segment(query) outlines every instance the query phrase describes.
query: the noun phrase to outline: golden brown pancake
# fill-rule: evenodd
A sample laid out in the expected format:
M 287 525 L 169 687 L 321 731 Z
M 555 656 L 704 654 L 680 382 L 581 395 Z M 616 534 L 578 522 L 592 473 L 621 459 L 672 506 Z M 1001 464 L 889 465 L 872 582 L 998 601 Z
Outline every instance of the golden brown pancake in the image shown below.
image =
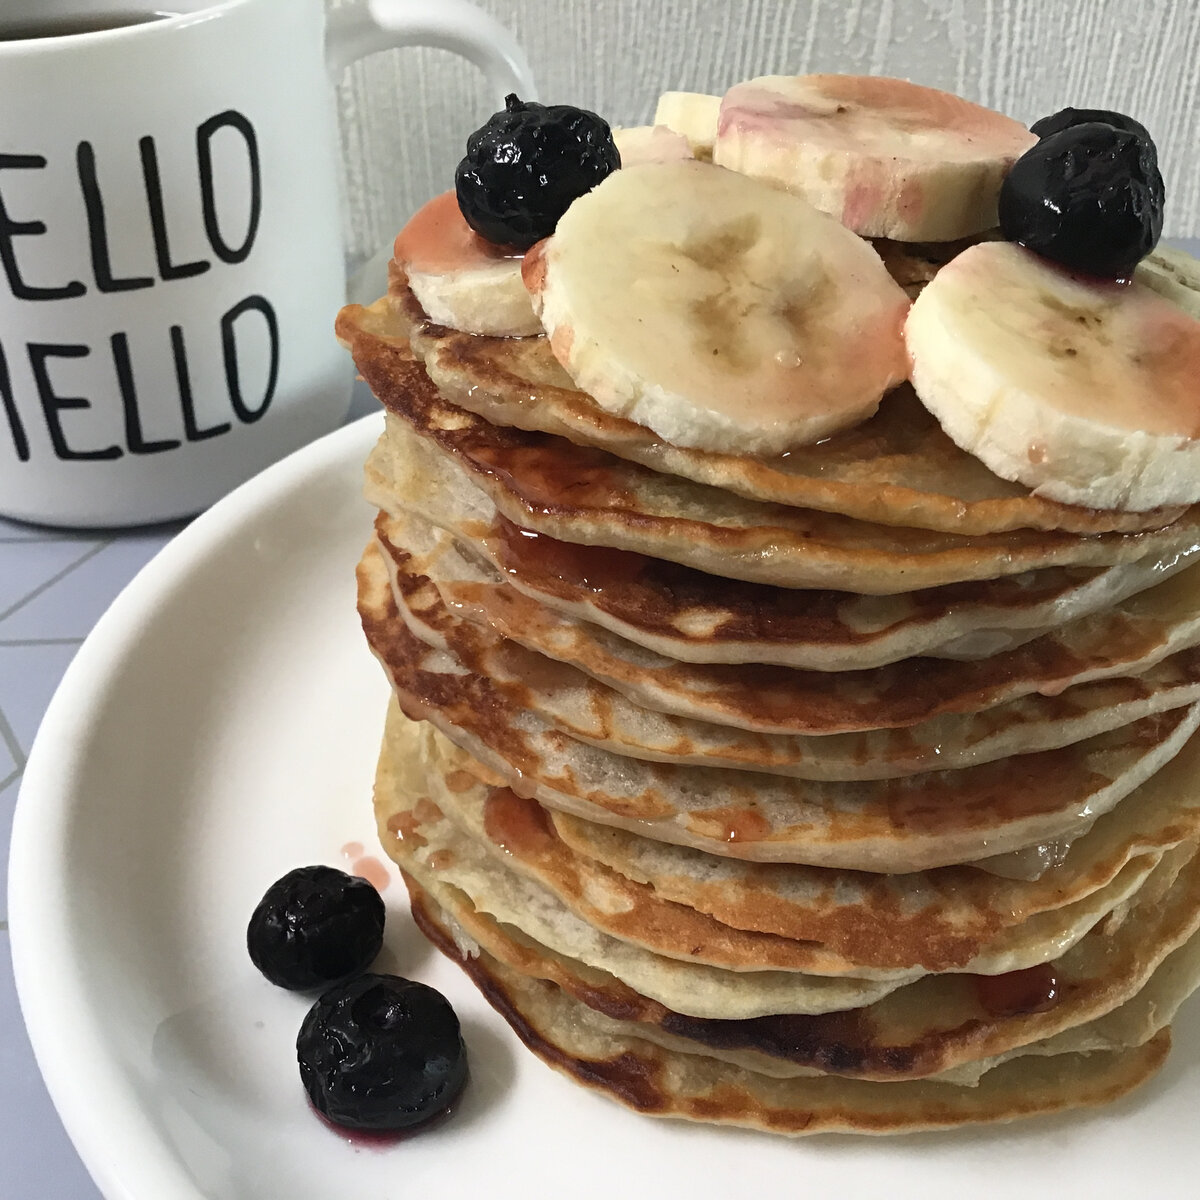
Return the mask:
M 386 758 L 381 761 L 377 816 L 387 851 L 484 951 L 515 969 L 558 984 L 583 1003 L 615 1020 L 633 1021 L 703 1048 L 734 1050 L 810 1070 L 881 1081 L 920 1078 L 1002 1054 L 1104 1016 L 1132 999 L 1171 954 L 1187 944 L 1200 924 L 1200 865 L 1193 842 L 1169 853 L 1134 899 L 1045 966 L 1000 975 L 956 974 L 931 975 L 882 989 L 861 985 L 863 1002 L 850 1011 L 823 1011 L 822 999 L 854 981 L 796 974 L 788 989 L 769 971 L 731 973 L 656 956 L 595 933 L 560 907 L 530 899 L 517 906 L 504 873 L 479 872 L 431 834 L 446 818 L 427 796 L 400 798 Z M 1188 953 L 1191 973 L 1200 970 L 1200 955 Z M 782 999 L 787 1007 L 779 1012 L 769 1006 Z M 675 995 L 674 1008 L 662 1002 L 665 995 Z
M 379 550 L 371 546 L 360 567 L 360 610 L 369 643 L 387 672 L 404 711 L 435 724 L 446 736 L 508 782 L 517 782 L 550 807 L 626 827 L 642 827 L 663 840 L 710 849 L 722 844 L 731 856 L 890 872 L 913 871 L 1010 851 L 1073 831 L 1086 820 L 1112 808 L 1180 749 L 1200 721 L 1200 705 L 1159 714 L 1073 745 L 978 766 L 875 781 L 820 782 L 708 767 L 680 766 L 623 758 L 560 734 L 533 714 L 516 709 L 487 678 L 466 671 L 452 656 L 424 645 L 400 619 Z
M 798 591 L 725 579 L 626 552 L 579 546 L 536 535 L 499 518 L 493 533 L 474 541 L 457 535 L 477 521 L 478 502 L 469 491 L 431 496 L 402 481 L 389 493 L 393 512 L 377 518 L 377 535 L 385 547 L 434 581 L 444 597 L 468 618 L 499 626 L 547 625 L 552 637 L 564 620 L 594 624 L 663 657 L 691 663 L 771 663 L 821 671 L 865 669 L 925 654 L 960 659 L 987 658 L 1070 622 L 1093 615 L 1161 582 L 1192 564 L 1200 553 L 1194 550 L 1107 568 L 1050 568 L 1017 576 L 881 597 L 819 590 Z M 415 514 L 410 508 L 436 509 L 442 529 Z
M 896 876 L 789 864 L 755 863 L 653 840 L 633 832 L 545 808 L 556 836 L 574 852 L 652 890 L 658 898 L 692 908 L 734 926 L 822 944 L 861 964 L 888 967 L 919 965 L 932 972 L 961 968 L 1015 928 L 1043 914 L 1077 903 L 1109 884 L 1133 862 L 1143 874 L 1159 860 L 1163 852 L 1200 835 L 1200 739 L 1194 737 L 1181 753 L 1115 809 L 1061 849 L 1061 859 L 1029 878 L 999 876 L 969 863 Z M 463 779 L 452 771 L 441 771 L 448 781 Z M 442 761 L 422 751 L 435 768 Z
M 1149 716 L 1200 701 L 1200 648 L 1187 649 L 1136 675 L 1081 684 L 1054 697 L 1034 693 L 979 713 L 953 714 L 900 730 L 875 730 L 818 736 L 764 734 L 648 710 L 590 675 L 456 617 L 429 579 L 412 574 L 389 553 L 394 600 L 408 629 L 428 645 L 443 650 L 476 675 L 484 676 L 516 708 L 532 712 L 571 737 L 617 754 L 654 761 L 748 769 L 810 779 L 841 780 L 888 778 L 930 770 L 952 769 L 1068 745 Z
M 1002 480 L 951 442 L 907 386 L 886 397 L 877 416 L 814 447 L 803 447 L 770 461 L 669 446 L 639 425 L 606 412 L 576 388 L 551 353 L 545 337 L 511 339 L 464 334 L 429 322 L 401 277 L 393 277 L 391 296 L 366 309 L 351 307 L 340 317 L 338 331 L 360 362 L 371 354 L 370 342 L 382 347 L 410 342 L 445 398 L 494 424 L 556 435 L 581 446 L 602 449 L 646 467 L 757 500 L 847 515 L 862 521 L 975 535 L 1025 528 L 1090 533 L 1156 528 L 1177 518 L 1180 509 L 1138 514 L 1075 508 L 1034 497 L 1023 486 Z
M 684 665 L 640 648 L 587 623 L 567 622 L 520 608 L 493 625 L 511 640 L 585 672 L 646 708 L 760 732 L 830 734 L 863 730 L 914 726 L 944 714 L 981 711 L 1036 692 L 1053 699 L 1071 686 L 1098 680 L 1141 675 L 1171 655 L 1190 648 L 1200 636 L 1195 597 L 1200 576 L 1193 570 L 1102 613 L 1068 624 L 1013 651 L 967 661 L 916 657 L 872 670 L 827 672 L 794 670 L 761 664 Z M 385 565 L 395 584 L 417 559 L 382 538 Z M 470 607 L 449 598 L 457 613 L 470 620 Z
M 1042 1115 L 1068 1108 L 1109 1103 L 1143 1082 L 1161 1066 L 1169 1048 L 1169 1031 L 1163 1030 L 1142 1045 L 1121 1051 L 1083 1053 L 1012 1062 L 986 1074 L 978 1087 L 966 1089 L 925 1081 L 881 1085 L 833 1076 L 781 1080 L 763 1076 L 696 1055 L 683 1055 L 641 1040 L 616 1034 L 590 1020 L 588 1010 L 550 983 L 510 969 L 485 953 L 467 954 L 458 947 L 452 922 L 410 881 L 414 915 L 425 934 L 465 970 L 526 1045 L 553 1068 L 641 1113 L 740 1126 L 793 1136 L 828 1132 L 882 1134 L 944 1128 Z
M 1108 566 L 1194 548 L 1200 538 L 1200 507 L 1164 528 L 1131 533 L 1101 533 L 1086 537 L 1055 531 L 1019 530 L 971 536 L 875 524 L 829 513 L 743 499 L 711 487 L 667 476 L 559 438 L 496 426 L 443 400 L 419 363 L 400 348 L 385 346 L 356 361 L 376 394 L 387 387 L 388 431 L 367 464 L 368 499 L 385 509 L 396 479 L 404 478 L 421 492 L 458 491 L 474 483 L 504 519 L 562 541 L 635 552 L 722 576 L 792 588 L 827 588 L 883 595 L 1058 566 Z M 481 513 L 479 535 L 485 535 L 495 516 Z
M 457 871 L 487 877 L 510 870 L 539 886 L 591 928 L 663 956 L 736 971 L 767 969 L 909 981 L 923 974 L 925 964 L 879 966 L 860 953 L 848 955 L 821 941 L 748 931 L 727 925 L 695 908 L 661 898 L 651 884 L 640 884 L 575 851 L 556 832 L 550 813 L 532 800 L 458 772 L 439 772 L 435 755 L 421 791 L 443 815 L 426 806 L 410 823 L 425 841 L 420 854 L 439 865 L 455 864 L 455 871 L 442 877 L 452 884 Z M 1142 887 L 1162 860 L 1162 854 L 1137 855 L 1108 882 L 1081 898 L 1006 927 L 955 969 L 988 976 L 1024 970 L 1057 957 Z M 862 903 L 859 914 L 863 920 L 886 926 L 888 910 L 873 912 Z M 826 871 L 831 889 L 842 883 L 846 872 Z M 401 795 L 394 800 L 396 813 L 413 804 Z M 389 799 L 380 795 L 377 804 L 387 806 Z

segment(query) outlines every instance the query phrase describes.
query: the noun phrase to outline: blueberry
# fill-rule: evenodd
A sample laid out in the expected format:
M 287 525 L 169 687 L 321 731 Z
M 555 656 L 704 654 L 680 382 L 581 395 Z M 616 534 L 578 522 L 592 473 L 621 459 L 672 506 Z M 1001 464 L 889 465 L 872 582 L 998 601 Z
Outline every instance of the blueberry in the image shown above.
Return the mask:
M 458 202 L 466 222 L 487 241 L 524 250 L 551 234 L 571 203 L 593 188 L 621 164 L 608 123 L 592 112 L 567 105 L 548 106 L 523 102 L 510 93 L 504 108 L 468 138 L 466 155 L 458 165 L 455 178 Z
M 318 865 L 299 868 L 288 873 L 270 887 L 252 914 L 247 931 L 247 946 L 252 961 L 271 983 L 293 990 L 310 990 L 324 987 L 366 969 L 381 950 L 386 906 L 376 890 L 366 881 L 330 867 Z
M 1101 122 L 1086 122 L 1067 126 L 1049 134 L 1017 160 L 1002 185 L 999 201 L 1000 227 L 1005 237 L 1073 270 L 1107 278 L 1128 278 L 1136 265 L 1157 243 L 1163 224 L 1164 187 L 1153 142 L 1137 132 Z
M 318 999 L 305 1018 L 296 1043 L 301 1078 L 314 1107 L 332 1123 L 352 1130 L 395 1131 L 413 1128 L 442 1113 L 459 1095 L 467 1080 L 467 1060 L 458 1020 L 447 999 L 428 986 L 390 975 L 366 974 L 332 988 Z
M 1045 138 L 1063 130 L 1077 125 L 1094 123 L 1107 124 L 1117 129 L 1136 134 L 1154 146 L 1148 130 L 1141 123 L 1126 115 L 1109 110 L 1079 109 L 1067 107 L 1049 116 L 1040 119 L 1030 127 L 1031 131 L 1040 138 Z

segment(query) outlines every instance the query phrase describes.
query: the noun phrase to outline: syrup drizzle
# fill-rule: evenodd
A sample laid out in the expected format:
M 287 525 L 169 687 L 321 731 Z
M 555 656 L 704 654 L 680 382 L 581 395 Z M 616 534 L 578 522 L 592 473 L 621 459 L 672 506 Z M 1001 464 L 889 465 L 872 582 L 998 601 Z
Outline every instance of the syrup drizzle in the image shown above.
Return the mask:
M 1052 964 L 1040 964 L 1027 969 L 991 976 L 980 975 L 974 977 L 976 997 L 983 1010 L 993 1017 L 1009 1017 L 1044 1012 L 1054 1007 L 1061 997 L 1061 986 Z
M 513 855 L 524 858 L 550 849 L 555 836 L 545 812 L 535 801 L 522 798 L 508 788 L 495 788 L 488 795 L 484 808 L 484 826 L 487 836 L 495 843 Z
M 639 553 L 601 546 L 592 546 L 562 541 L 517 525 L 498 515 L 493 527 L 494 541 L 500 565 L 506 572 L 531 582 L 548 579 L 560 581 L 596 594 L 637 584 L 650 567 L 650 560 Z
M 758 812 L 751 808 L 730 805 L 694 812 L 689 819 L 689 824 L 696 830 L 730 843 L 754 841 L 761 841 L 771 833 L 770 823 Z

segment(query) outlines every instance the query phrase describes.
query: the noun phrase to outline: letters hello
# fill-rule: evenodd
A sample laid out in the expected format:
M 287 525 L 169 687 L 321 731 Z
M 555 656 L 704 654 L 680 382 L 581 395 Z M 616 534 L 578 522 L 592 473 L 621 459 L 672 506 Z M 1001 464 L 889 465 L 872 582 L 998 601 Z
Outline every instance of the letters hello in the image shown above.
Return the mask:
M 63 281 L 27 278 L 20 265 L 22 240 L 45 235 L 48 226 L 28 214 L 11 214 L 3 196 L 6 172 L 45 170 L 48 159 L 37 154 L 0 154 L 0 263 L 13 297 L 32 304 L 69 300 L 86 295 L 91 288 L 102 294 L 134 291 L 207 273 L 215 263 L 236 264 L 246 260 L 254 248 L 262 213 L 262 182 L 256 133 L 248 118 L 231 109 L 199 124 L 195 136 L 203 230 L 214 259 L 175 262 L 169 245 L 167 213 L 155 139 L 146 135 L 138 144 L 156 275 L 121 274 L 112 260 L 106 210 L 98 178 L 94 147 L 86 140 L 77 145 L 75 167 L 86 218 L 91 270 L 90 284 L 76 278 Z M 0 398 L 16 455 L 21 462 L 30 460 L 29 421 L 42 420 L 55 455 L 61 460 L 102 460 L 160 453 L 224 434 L 232 428 L 231 420 L 203 426 L 197 420 L 185 334 L 181 325 L 171 325 L 168 332 L 180 415 L 179 437 L 148 440 L 144 434 L 128 332 L 113 332 L 104 348 L 80 344 L 29 342 L 23 348 L 36 389 L 40 413 L 20 409 L 14 392 L 9 354 L 17 351 L 0 341 Z M 220 316 L 218 334 L 231 417 L 246 425 L 257 421 L 269 410 L 279 372 L 279 324 L 273 307 L 264 296 L 252 293 Z M 122 439 L 109 445 L 78 446 L 68 438 L 63 414 L 93 407 L 88 397 L 59 395 L 53 379 L 53 360 L 86 358 L 95 352 L 109 361 L 121 402 Z M 213 138 L 226 129 L 243 144 L 250 175 L 250 207 L 245 229 L 234 232 L 220 227 L 213 164 Z M 256 320 L 263 326 L 270 348 L 266 382 L 245 395 L 238 359 L 238 340 Z

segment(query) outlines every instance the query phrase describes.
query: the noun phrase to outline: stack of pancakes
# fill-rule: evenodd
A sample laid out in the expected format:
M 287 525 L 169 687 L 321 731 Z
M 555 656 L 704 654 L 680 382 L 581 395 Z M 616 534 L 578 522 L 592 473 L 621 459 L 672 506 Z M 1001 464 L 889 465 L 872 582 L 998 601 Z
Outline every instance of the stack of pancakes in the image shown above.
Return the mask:
M 542 338 L 479 337 L 431 324 L 395 269 L 388 298 L 342 312 L 338 331 L 387 414 L 387 429 L 367 465 L 367 495 L 380 514 L 359 570 L 361 620 L 395 691 L 375 790 L 380 837 L 404 873 L 420 927 L 464 968 L 531 1049 L 553 1066 L 642 1111 L 788 1132 L 889 1132 L 1004 1119 L 1107 1101 L 1148 1078 L 1168 1053 L 1168 1021 L 1200 979 L 1200 737 L 1200 509 L 1133 513 L 1065 508 L 1000 479 L 951 443 L 907 387 L 888 395 L 873 420 L 775 461 L 671 447 L 577 391 Z

